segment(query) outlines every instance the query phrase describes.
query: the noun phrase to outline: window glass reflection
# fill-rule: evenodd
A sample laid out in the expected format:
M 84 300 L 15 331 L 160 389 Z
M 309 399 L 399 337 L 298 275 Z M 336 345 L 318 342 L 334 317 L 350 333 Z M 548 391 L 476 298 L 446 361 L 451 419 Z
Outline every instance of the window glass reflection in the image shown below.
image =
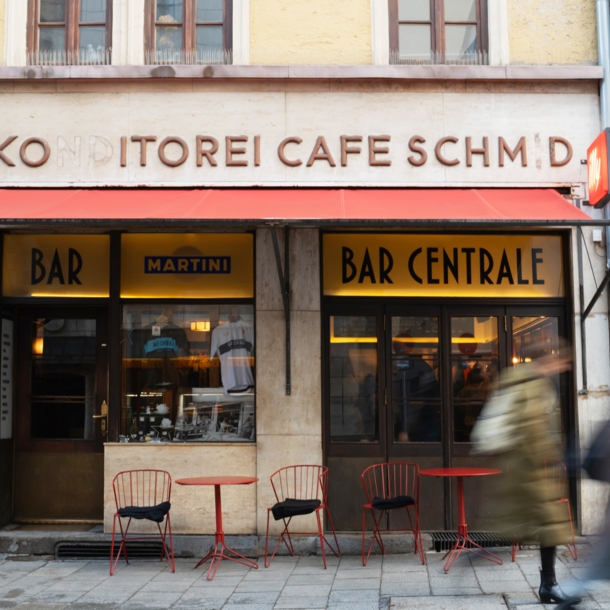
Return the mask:
M 499 371 L 498 318 L 494 316 L 479 316 L 475 317 L 451 317 L 451 352 L 454 442 L 469 442 L 470 433 L 488 395 L 490 385 L 496 378 Z
M 32 378 L 31 401 L 31 424 L 30 437 L 36 439 L 72 439 L 91 440 L 94 436 L 94 422 L 93 417 L 96 389 L 96 319 L 34 319 L 32 323 Z
M 193 442 L 218 441 L 253 441 L 255 433 L 254 390 L 254 312 L 252 305 L 139 304 L 124 306 L 122 330 L 124 402 L 122 412 L 122 434 L 125 441 L 152 442 L 186 441 Z
M 330 368 L 331 442 L 375 442 L 379 440 L 377 391 L 378 385 L 377 348 L 377 319 L 373 316 L 330 316 Z
M 439 326 L 437 317 L 410 316 L 392 317 L 391 325 L 392 333 L 392 398 L 394 422 L 394 442 L 441 442 L 441 433 L 440 373 L 438 352 L 439 344 Z

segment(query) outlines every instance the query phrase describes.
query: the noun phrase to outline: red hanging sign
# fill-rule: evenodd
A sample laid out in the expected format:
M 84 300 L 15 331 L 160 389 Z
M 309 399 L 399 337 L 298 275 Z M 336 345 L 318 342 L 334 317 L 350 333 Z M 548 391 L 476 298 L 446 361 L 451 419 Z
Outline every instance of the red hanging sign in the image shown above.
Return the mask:
M 604 129 L 593 142 L 587 151 L 588 180 L 589 188 L 589 201 L 590 205 L 598 208 L 604 207 L 610 199 L 609 171 L 608 162 L 609 157 L 608 152 L 609 149 L 610 129 Z

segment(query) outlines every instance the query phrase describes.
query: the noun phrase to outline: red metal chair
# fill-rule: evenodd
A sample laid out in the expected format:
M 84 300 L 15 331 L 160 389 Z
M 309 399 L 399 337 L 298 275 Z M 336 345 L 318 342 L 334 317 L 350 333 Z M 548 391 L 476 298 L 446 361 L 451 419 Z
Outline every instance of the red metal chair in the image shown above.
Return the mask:
M 128 564 L 127 542 L 136 541 L 151 540 L 151 535 L 144 535 L 128 536 L 128 532 L 132 519 L 146 519 L 157 523 L 162 544 L 161 562 L 166 556 L 172 572 L 175 572 L 174 554 L 169 510 L 171 506 L 170 501 L 172 480 L 169 472 L 158 470 L 134 470 L 119 472 L 112 481 L 117 513 L 114 514 L 110 561 L 110 575 L 114 574 L 122 551 Z M 114 555 L 116 529 L 117 521 L 121 535 L 121 539 L 116 557 Z M 123 529 L 122 518 L 128 518 L 127 525 Z M 161 530 L 161 524 L 165 520 L 165 527 Z M 169 535 L 169 550 L 166 542 Z
M 408 462 L 391 462 L 369 466 L 362 474 L 362 479 L 368 503 L 363 506 L 362 519 L 362 565 L 366 566 L 375 541 L 384 555 L 385 549 L 382 538 L 381 533 L 393 531 L 412 532 L 415 540 L 415 553 L 419 554 L 422 564 L 425 564 L 425 560 L 419 518 L 419 468 L 417 464 Z M 406 529 L 384 529 L 380 527 L 383 516 L 389 514 L 389 510 L 405 509 L 411 527 Z M 366 510 L 371 512 L 375 527 L 367 552 L 365 543 L 366 531 Z
M 266 539 L 265 546 L 265 567 L 269 567 L 282 541 L 291 555 L 295 554 L 291 535 L 319 535 L 321 551 L 325 569 L 327 566 L 325 544 L 329 547 L 335 556 L 340 557 L 340 550 L 327 501 L 328 493 L 328 468 L 320 465 L 295 465 L 282 468 L 271 475 L 270 480 L 277 503 L 268 510 Z M 289 527 L 293 516 L 316 513 L 318 532 L 289 532 Z M 268 557 L 269 533 L 270 518 L 273 513 L 276 521 L 283 520 L 284 528 L 270 557 Z M 322 511 L 325 511 L 335 542 L 335 549 L 323 534 L 322 516 Z
M 567 468 L 560 460 L 552 458 L 547 458 L 544 462 L 544 467 L 545 477 L 551 484 L 554 494 L 559 496 L 557 503 L 565 504 L 567 511 L 570 524 L 572 539 L 572 545 L 566 543 L 567 548 L 574 559 L 578 559 L 574 530 L 569 499 L 564 494 L 567 475 Z M 515 561 L 517 549 L 520 548 L 519 542 L 513 540 L 512 547 L 512 561 Z

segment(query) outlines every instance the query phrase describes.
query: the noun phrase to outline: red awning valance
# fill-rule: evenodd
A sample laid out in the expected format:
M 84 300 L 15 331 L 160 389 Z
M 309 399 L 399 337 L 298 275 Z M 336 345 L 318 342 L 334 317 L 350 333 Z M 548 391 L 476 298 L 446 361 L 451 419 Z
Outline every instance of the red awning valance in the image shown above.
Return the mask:
M 552 189 L 240 189 L 154 190 L 108 189 L 1 189 L 0 194 L 0 218 L 10 222 L 39 220 L 146 221 L 200 221 L 221 222 L 312 221 L 355 224 L 359 222 L 434 223 L 445 221 L 495 222 L 499 224 L 511 221 L 569 224 L 578 224 L 592 219 Z

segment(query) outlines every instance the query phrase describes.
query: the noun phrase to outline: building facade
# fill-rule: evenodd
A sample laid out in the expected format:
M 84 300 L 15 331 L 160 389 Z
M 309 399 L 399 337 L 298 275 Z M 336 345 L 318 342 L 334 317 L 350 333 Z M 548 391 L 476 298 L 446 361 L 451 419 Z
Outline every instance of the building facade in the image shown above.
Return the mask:
M 603 212 L 587 207 L 586 149 L 600 129 L 594 2 L 469 1 L 451 3 L 378 0 L 307 2 L 259 0 L 65 0 L 0 0 L 0 99 L 5 120 L 0 142 L 3 343 L 2 522 L 111 523 L 114 506 L 111 481 L 120 470 L 159 467 L 174 477 L 240 474 L 259 477 L 258 485 L 226 491 L 226 532 L 263 536 L 273 498 L 268 476 L 284 465 L 325 463 L 330 469 L 329 503 L 339 531 L 361 528 L 362 470 L 373 463 L 395 460 L 416 461 L 422 468 L 486 463 L 470 455 L 469 433 L 497 372 L 557 349 L 560 336 L 574 344 L 575 370 L 555 380 L 561 397 L 562 429 L 569 451 L 583 452 L 608 409 L 608 301 L 604 294 L 581 325 L 581 318 L 606 270 L 605 245 L 595 230 Z M 175 486 L 172 503 L 174 533 L 201 534 L 215 531 L 211 494 Z M 431 478 L 422 482 L 422 526 L 426 531 L 453 528 L 454 490 Z M 570 483 L 572 505 L 581 533 L 594 533 L 604 505 L 604 490 L 588 480 Z M 484 528 L 485 509 L 472 496 L 472 524 Z

